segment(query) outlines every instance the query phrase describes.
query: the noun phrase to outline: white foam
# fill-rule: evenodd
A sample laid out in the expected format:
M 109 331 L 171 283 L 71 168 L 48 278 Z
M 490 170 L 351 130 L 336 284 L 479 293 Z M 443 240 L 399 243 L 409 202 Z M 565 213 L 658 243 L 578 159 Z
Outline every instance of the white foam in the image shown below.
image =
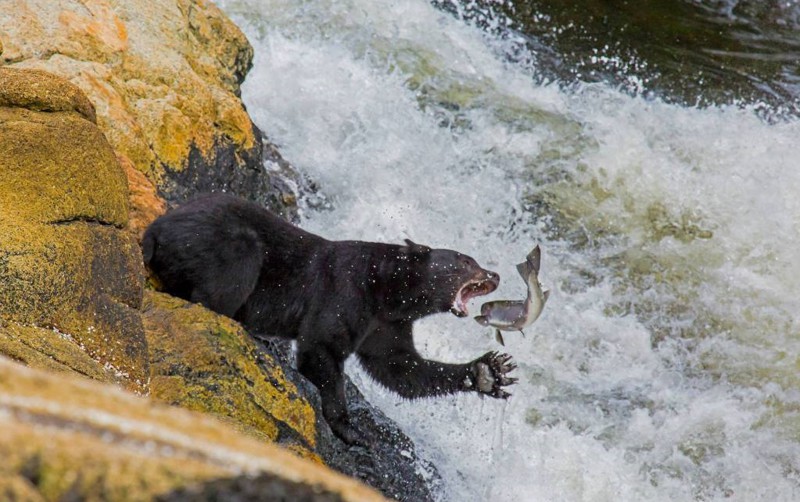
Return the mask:
M 221 3 L 251 38 L 257 57 L 242 93 L 251 115 L 293 164 L 313 178 L 333 201 L 333 211 L 309 214 L 303 226 L 328 237 L 401 242 L 403 238 L 464 251 L 504 277 L 495 298 L 523 298 L 526 288 L 513 269 L 537 242 L 543 243 L 542 281 L 553 289 L 548 305 L 526 338 L 509 333 L 506 350 L 519 362 L 520 383 L 507 403 L 465 395 L 407 403 L 373 383 L 352 364 L 347 367 L 369 399 L 390 414 L 438 466 L 446 482 L 445 500 L 687 500 L 696 498 L 736 500 L 791 500 L 799 497 L 800 448 L 788 435 L 797 430 L 797 312 L 800 275 L 795 257 L 800 231 L 799 123 L 766 124 L 748 110 L 679 108 L 628 96 L 598 84 L 566 92 L 553 85 L 537 86 L 526 71 L 503 61 L 504 44 L 431 7 L 423 0 L 369 0 L 285 2 L 258 0 L 229 0 Z M 432 359 L 463 362 L 498 348 L 490 331 L 471 321 L 443 315 L 416 324 L 419 350 Z M 555 217 L 557 232 L 545 233 L 549 222 L 529 217 L 537 206 Z

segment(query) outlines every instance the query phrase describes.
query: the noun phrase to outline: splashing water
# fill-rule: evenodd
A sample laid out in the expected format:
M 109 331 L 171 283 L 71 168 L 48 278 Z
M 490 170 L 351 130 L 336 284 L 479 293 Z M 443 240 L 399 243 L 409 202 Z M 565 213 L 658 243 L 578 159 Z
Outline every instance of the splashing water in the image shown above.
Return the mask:
M 317 181 L 333 205 L 330 211 L 306 211 L 303 226 L 328 238 L 401 242 L 403 238 L 465 252 L 504 277 L 495 298 L 522 298 L 526 290 L 513 268 L 537 242 L 543 246 L 541 282 L 554 289 L 546 309 L 526 338 L 508 334 L 505 348 L 519 364 L 520 383 L 507 403 L 470 395 L 406 402 L 370 381 L 353 362 L 347 368 L 367 397 L 393 417 L 437 466 L 445 479 L 442 500 L 800 500 L 800 330 L 794 314 L 800 310 L 800 263 L 793 258 L 800 243 L 800 122 L 765 123 L 752 110 L 732 108 L 685 108 L 628 96 L 600 83 L 566 89 L 534 82 L 530 69 L 505 57 L 515 40 L 488 35 L 420 0 L 309 0 L 305 1 L 229 0 L 220 3 L 247 34 L 257 53 L 242 94 L 252 116 L 293 164 Z M 415 328 L 416 344 L 425 357 L 464 362 L 498 348 L 490 331 L 469 320 L 443 315 L 420 321 Z

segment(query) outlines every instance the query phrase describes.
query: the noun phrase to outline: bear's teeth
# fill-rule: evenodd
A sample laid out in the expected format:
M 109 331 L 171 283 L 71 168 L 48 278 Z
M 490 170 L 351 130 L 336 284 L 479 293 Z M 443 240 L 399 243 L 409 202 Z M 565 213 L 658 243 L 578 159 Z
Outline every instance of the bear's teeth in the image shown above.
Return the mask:
M 462 292 L 465 288 L 461 288 L 457 293 L 455 300 L 451 309 L 455 315 L 462 317 L 468 315 L 467 308 L 465 304 L 464 300 L 462 296 Z

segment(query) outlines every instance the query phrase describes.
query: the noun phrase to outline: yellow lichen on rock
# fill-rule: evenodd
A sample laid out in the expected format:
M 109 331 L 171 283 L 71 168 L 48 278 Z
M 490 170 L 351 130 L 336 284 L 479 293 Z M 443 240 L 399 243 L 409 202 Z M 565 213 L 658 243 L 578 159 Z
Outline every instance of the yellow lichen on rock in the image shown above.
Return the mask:
M 306 447 L 313 449 L 316 444 L 316 416 L 310 404 L 300 396 L 292 383 L 287 380 L 279 365 L 262 354 L 258 354 L 251 338 L 237 323 L 197 305 L 161 293 L 146 291 L 143 309 L 145 326 L 150 356 L 150 394 L 153 398 L 198 411 L 209 412 L 221 417 L 228 417 L 274 440 L 278 439 L 279 422 L 294 431 Z M 264 364 L 258 364 L 257 358 L 263 358 Z
M 21 325 L 11 322 L 0 327 L 0 353 L 14 360 L 31 367 L 60 372 L 72 373 L 88 377 L 100 381 L 106 382 L 121 383 L 121 379 L 94 359 L 81 349 L 71 336 L 56 329 L 48 329 Z
M 123 227 L 127 222 L 127 186 L 125 177 L 117 162 L 115 154 L 95 125 L 76 114 L 63 112 L 51 113 L 33 111 L 21 108 L 0 108 L 0 199 L 0 212 L 18 221 L 33 223 L 53 223 L 78 220 L 95 220 L 100 223 Z M 0 96 L 4 96 L 4 89 L 0 86 Z M 8 71 L 0 68 L 0 76 Z
M 61 111 L 74 111 L 93 123 L 96 123 L 96 115 L 94 107 L 83 92 L 76 86 L 48 72 L 28 70 L 19 70 L 12 68 L 4 68 L 0 73 L 0 107 L 20 107 L 32 110 L 56 112 Z
M 119 162 L 126 174 L 129 191 L 130 210 L 127 230 L 140 242 L 146 227 L 159 216 L 166 212 L 166 202 L 158 195 L 156 187 L 144 174 L 137 170 L 131 161 L 127 157 L 118 156 Z
M 167 406 L 157 405 L 111 386 L 73 377 L 28 369 L 0 356 L 0 459 L 0 495 L 9 494 L 19 498 L 9 500 L 74 500 L 121 501 L 152 500 L 189 484 L 248 474 L 268 473 L 287 483 L 304 483 L 312 493 L 333 493 L 348 501 L 379 501 L 384 499 L 371 489 L 315 463 L 301 459 L 273 445 L 265 444 L 237 433 L 220 422 L 209 417 Z
M 0 18 L 0 33 L 17 43 L 3 54 L 2 59 L 16 67 L 43 69 L 65 77 L 84 91 L 97 109 L 98 123 L 116 151 L 131 160 L 138 170 L 159 181 L 164 169 L 179 170 L 185 167 L 191 150 L 196 149 L 206 160 L 215 157 L 214 146 L 221 141 L 228 141 L 247 151 L 256 144 L 253 127 L 238 97 L 239 83 L 250 64 L 252 49 L 241 31 L 223 15 L 212 2 L 203 0 L 22 0 L 8 8 Z
M 144 444 L 126 448 L 112 448 L 104 438 L 65 429 L 43 434 L 48 429 L 35 422 L 30 424 L 4 423 L 4 433 L 8 439 L 0 441 L 0 454 L 4 459 L 3 470 L 22 473 L 13 478 L 7 475 L 17 486 L 17 491 L 24 486 L 27 490 L 26 496 L 38 495 L 43 500 L 58 501 L 69 497 L 73 500 L 117 501 L 151 500 L 155 495 L 168 492 L 178 486 L 231 474 L 219 466 L 206 464 L 191 458 L 154 457 Z M 32 484 L 29 478 L 34 478 L 36 485 Z
M 0 500 L 18 502 L 46 502 L 40 493 L 39 494 L 29 479 L 22 475 L 12 475 L 8 476 L 0 474 Z
M 143 278 L 140 252 L 135 238 L 122 230 L 128 220 L 128 194 L 126 178 L 111 147 L 95 124 L 89 120 L 91 106 L 77 88 L 55 75 L 0 67 L 0 232 L 0 319 L 25 326 L 58 329 L 70 335 L 77 346 L 107 370 L 112 371 L 132 389 L 145 391 L 147 379 L 147 354 L 140 313 Z M 75 358 L 76 372 L 84 362 Z

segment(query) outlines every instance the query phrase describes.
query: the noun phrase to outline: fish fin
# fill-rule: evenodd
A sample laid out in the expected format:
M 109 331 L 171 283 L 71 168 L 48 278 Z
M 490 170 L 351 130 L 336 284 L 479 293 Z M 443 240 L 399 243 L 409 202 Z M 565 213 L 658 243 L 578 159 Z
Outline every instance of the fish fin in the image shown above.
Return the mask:
M 540 269 L 541 259 L 541 251 L 539 245 L 535 245 L 537 246 L 527 255 L 526 261 L 533 270 L 538 274 Z
M 523 336 L 524 337 L 526 336 L 525 332 L 523 330 L 519 330 L 519 331 Z
M 489 322 L 486 316 L 482 315 L 474 316 L 474 320 L 483 326 L 488 326 Z
M 547 301 L 550 295 L 550 290 L 545 290 L 542 293 L 543 299 L 543 303 L 544 305 Z
M 495 333 L 495 340 L 503 346 L 505 346 L 504 340 L 500 330 L 496 328 Z

